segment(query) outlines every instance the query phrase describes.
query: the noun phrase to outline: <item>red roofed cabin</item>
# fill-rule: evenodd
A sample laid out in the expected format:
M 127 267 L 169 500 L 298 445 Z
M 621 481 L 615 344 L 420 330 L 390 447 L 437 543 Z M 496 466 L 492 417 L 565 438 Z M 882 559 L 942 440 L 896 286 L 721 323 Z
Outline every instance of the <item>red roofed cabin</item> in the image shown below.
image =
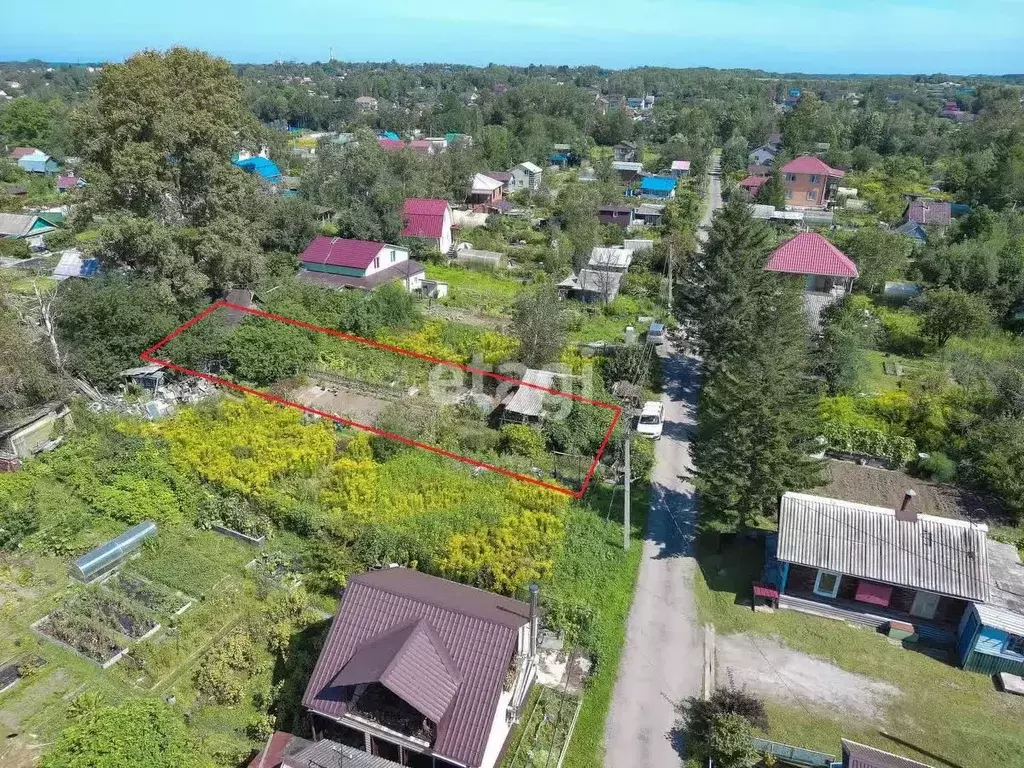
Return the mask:
M 405 766 L 437 768 L 494 768 L 536 676 L 536 606 L 431 576 L 403 567 L 392 567 L 351 576 L 303 698 L 303 705 L 310 711 L 314 736 L 352 745 Z
M 806 291 L 811 292 L 833 292 L 848 293 L 852 288 L 852 283 L 859 275 L 856 265 L 841 251 L 823 236 L 814 232 L 804 232 L 797 235 L 774 251 L 764 269 L 770 271 L 805 276 L 807 281 Z
M 364 290 L 372 290 L 382 284 L 400 281 L 407 291 L 419 290 L 425 273 L 423 266 L 409 258 L 408 250 L 399 246 L 377 242 L 317 236 L 300 256 L 302 267 L 298 277 L 301 281 L 331 288 L 354 288 Z
M 403 223 L 402 236 L 423 239 L 429 241 L 432 247 L 444 254 L 448 254 L 453 245 L 451 209 L 447 201 L 439 199 L 410 198 L 405 200 L 402 213 Z
M 845 175 L 844 171 L 832 168 L 816 157 L 805 155 L 792 160 L 780 169 L 783 174 L 787 207 L 796 208 L 824 208 L 832 197 L 838 181 Z

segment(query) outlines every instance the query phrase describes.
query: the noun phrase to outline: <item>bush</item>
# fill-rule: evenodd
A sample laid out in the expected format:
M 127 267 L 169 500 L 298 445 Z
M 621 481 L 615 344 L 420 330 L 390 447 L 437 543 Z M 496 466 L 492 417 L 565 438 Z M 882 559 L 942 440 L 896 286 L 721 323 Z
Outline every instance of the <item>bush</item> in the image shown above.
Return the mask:
M 501 452 L 522 456 L 534 460 L 538 459 L 545 454 L 545 439 L 539 431 L 527 425 L 513 424 L 506 424 L 500 428 L 500 448 Z
M 862 454 L 885 459 L 892 465 L 898 467 L 905 465 L 914 458 L 917 452 L 916 444 L 911 439 L 899 436 L 886 434 L 880 430 L 855 426 L 835 421 L 824 423 L 822 432 L 828 443 L 829 448 L 842 452 Z
M 919 316 L 907 311 L 894 311 L 882 309 L 878 309 L 877 314 L 882 327 L 881 344 L 885 350 L 898 354 L 914 356 L 919 355 L 925 346 L 925 339 L 923 333 L 923 321 Z
M 639 437 L 632 441 L 630 457 L 631 464 L 630 472 L 632 479 L 649 480 L 655 463 L 655 455 L 654 440 Z
M 956 463 L 942 452 L 933 452 L 919 462 L 918 469 L 934 481 L 944 483 L 952 482 L 955 478 L 956 474 Z

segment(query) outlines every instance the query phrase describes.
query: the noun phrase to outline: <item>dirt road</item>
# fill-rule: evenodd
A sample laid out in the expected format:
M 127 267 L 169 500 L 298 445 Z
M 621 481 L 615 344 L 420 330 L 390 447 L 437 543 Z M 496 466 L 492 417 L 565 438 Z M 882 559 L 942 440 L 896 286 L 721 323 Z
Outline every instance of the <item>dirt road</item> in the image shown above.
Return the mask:
M 696 405 L 699 386 L 699 361 L 664 344 L 660 351 L 665 387 L 662 398 L 665 408 L 664 437 L 656 444 L 656 463 L 653 475 L 653 497 L 647 532 L 643 542 L 643 556 L 627 629 L 627 639 L 606 724 L 604 765 L 608 768 L 667 768 L 680 765 L 679 748 L 672 735 L 676 720 L 675 704 L 685 696 L 700 694 L 703 677 L 703 629 L 698 623 L 692 586 L 697 566 L 693 549 L 697 510 L 694 487 L 691 482 L 690 438 L 696 423 Z M 720 180 L 714 172 L 709 181 L 708 204 L 701 224 L 709 224 L 715 210 L 721 206 Z

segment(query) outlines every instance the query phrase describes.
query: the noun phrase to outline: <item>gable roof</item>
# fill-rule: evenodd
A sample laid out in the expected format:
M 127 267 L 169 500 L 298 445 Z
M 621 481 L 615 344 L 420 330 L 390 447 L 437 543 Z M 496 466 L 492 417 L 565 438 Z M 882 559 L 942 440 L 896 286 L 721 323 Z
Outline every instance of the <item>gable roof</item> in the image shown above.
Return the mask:
M 527 369 L 523 375 L 522 382 L 536 386 L 519 386 L 505 405 L 505 411 L 539 418 L 543 410 L 543 400 L 546 393 L 544 389 L 554 389 L 555 374 L 548 371 L 536 369 Z
M 531 162 L 527 161 L 517 165 L 516 168 L 521 168 L 532 174 L 536 174 L 541 172 L 541 168 L 535 164 Z
M 39 217 L 33 214 L 0 213 L 0 237 L 17 238 L 21 238 L 30 234 Z
M 449 207 L 447 201 L 441 199 L 419 198 L 407 198 L 403 205 L 403 219 L 404 225 L 401 234 L 407 237 L 441 238 L 444 230 L 444 216 Z
M 804 155 L 799 157 L 795 158 L 784 165 L 781 170 L 785 173 L 802 174 L 820 175 L 843 178 L 846 175 L 844 171 L 832 168 L 818 158 L 808 155 Z
M 765 176 L 755 176 L 751 175 L 736 184 L 752 192 L 756 192 L 764 183 L 768 181 L 769 177 Z
M 17 160 L 23 157 L 42 152 L 34 147 L 15 147 L 8 155 L 10 159 Z
M 499 181 L 503 183 L 506 183 L 511 180 L 512 176 L 511 172 L 501 171 L 492 171 L 485 174 L 486 176 Z
M 651 176 L 647 176 L 642 179 L 640 186 L 641 190 L 651 191 L 668 192 L 673 191 L 676 187 L 677 183 L 676 179 L 671 177 Z
M 602 268 L 628 270 L 632 260 L 634 250 L 622 247 L 601 247 L 599 246 L 592 249 L 588 262 L 588 266 L 592 268 Z
M 446 649 L 428 621 L 421 619 L 411 619 L 396 629 L 362 643 L 331 683 L 335 686 L 346 686 L 379 682 L 436 724 L 441 720 L 457 690 L 462 678 Z
M 76 188 L 79 184 L 80 179 L 73 173 L 63 174 L 57 177 L 56 186 L 58 190 L 66 190 Z
M 948 202 L 924 200 L 915 200 L 910 202 L 905 213 L 906 222 L 914 222 L 924 225 L 935 224 L 942 225 L 949 224 L 952 218 L 952 205 Z
M 518 630 L 530 620 L 528 604 L 397 566 L 366 573 L 351 577 L 303 698 L 305 707 L 330 718 L 341 718 L 348 708 L 334 682 L 360 652 L 375 646 L 374 654 L 384 655 L 380 648 L 409 647 L 400 654 L 410 653 L 402 668 L 411 678 L 403 683 L 405 694 L 436 713 L 443 702 L 433 688 L 436 679 L 459 681 L 437 726 L 433 749 L 438 756 L 473 767 L 480 766 L 511 656 L 517 647 Z M 416 660 L 436 654 L 426 673 Z M 362 654 L 380 668 L 373 655 Z M 418 629 L 421 619 L 430 629 Z M 439 646 L 448 654 L 442 661 Z
M 820 234 L 813 232 L 805 232 L 797 235 L 773 252 L 765 269 L 769 271 L 794 274 L 855 278 L 860 275 L 856 266 L 846 255 Z
M 473 176 L 471 183 L 471 191 L 475 194 L 488 194 L 503 186 L 503 181 L 494 178 L 489 175 L 478 173 Z
M 322 236 L 316 236 L 299 257 L 303 263 L 352 268 L 362 270 L 366 269 L 385 246 L 385 244 L 378 242 Z
M 394 151 L 403 149 L 405 146 L 404 142 L 400 139 L 396 138 L 395 139 L 384 137 L 378 138 L 378 143 L 381 148 L 387 151 Z
M 381 757 L 373 755 L 363 750 L 329 740 L 323 739 L 285 757 L 280 768 L 312 768 L 318 766 L 325 768 L 402 768 L 399 764 Z M 275 766 L 268 766 L 265 768 L 278 768 Z M 249 768 L 255 768 L 251 764 Z
M 689 170 L 691 166 L 691 161 L 687 160 L 674 160 L 671 164 L 671 168 L 673 171 L 678 170 Z
M 843 764 L 844 768 L 932 768 L 929 765 L 865 745 L 845 739 L 841 739 L 841 746 L 844 760 Z
M 915 522 L 896 520 L 895 510 L 800 493 L 786 492 L 780 504 L 777 558 L 781 561 L 833 571 L 860 578 L 971 600 L 987 601 L 989 594 L 988 569 L 986 543 L 988 527 L 956 519 L 919 514 Z

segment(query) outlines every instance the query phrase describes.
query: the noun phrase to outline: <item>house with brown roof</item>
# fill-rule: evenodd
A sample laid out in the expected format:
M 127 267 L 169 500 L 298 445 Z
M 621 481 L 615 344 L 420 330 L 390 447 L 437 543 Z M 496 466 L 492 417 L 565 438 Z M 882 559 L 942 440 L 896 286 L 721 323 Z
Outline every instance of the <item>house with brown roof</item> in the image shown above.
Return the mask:
M 432 248 L 444 254 L 448 254 L 453 245 L 452 224 L 452 214 L 450 206 L 446 200 L 426 198 L 409 198 L 404 201 L 402 215 L 403 223 L 402 236 L 427 240 Z
M 356 107 L 362 112 L 376 112 L 378 108 L 378 101 L 376 98 L 369 96 L 360 96 L 355 99 Z
M 805 281 L 804 309 L 812 331 L 816 333 L 821 331 L 820 319 L 822 311 L 828 306 L 838 301 L 852 290 L 853 281 L 860 275 L 855 263 L 823 236 L 814 232 L 803 232 L 790 239 L 771 254 L 764 270 L 803 277 Z
M 334 289 L 351 288 L 368 291 L 388 283 L 398 282 L 409 292 L 420 289 L 425 272 L 422 265 L 410 259 L 408 249 L 395 245 L 377 242 L 322 236 L 316 236 L 300 256 L 301 268 L 298 277 L 300 281 Z
M 494 768 L 535 678 L 537 613 L 535 589 L 530 604 L 396 566 L 353 576 L 348 583 L 303 698 L 317 739 L 327 738 L 403 765 L 437 768 Z
M 794 208 L 824 208 L 832 198 L 839 180 L 845 176 L 845 171 L 832 168 L 818 158 L 808 155 L 803 155 L 792 160 L 780 168 L 784 178 L 785 193 L 787 206 Z
M 905 211 L 901 222 L 895 231 L 913 238 L 919 242 L 924 243 L 926 239 L 927 227 L 933 227 L 939 230 L 943 229 L 952 221 L 952 205 L 948 202 L 920 199 L 910 201 Z

